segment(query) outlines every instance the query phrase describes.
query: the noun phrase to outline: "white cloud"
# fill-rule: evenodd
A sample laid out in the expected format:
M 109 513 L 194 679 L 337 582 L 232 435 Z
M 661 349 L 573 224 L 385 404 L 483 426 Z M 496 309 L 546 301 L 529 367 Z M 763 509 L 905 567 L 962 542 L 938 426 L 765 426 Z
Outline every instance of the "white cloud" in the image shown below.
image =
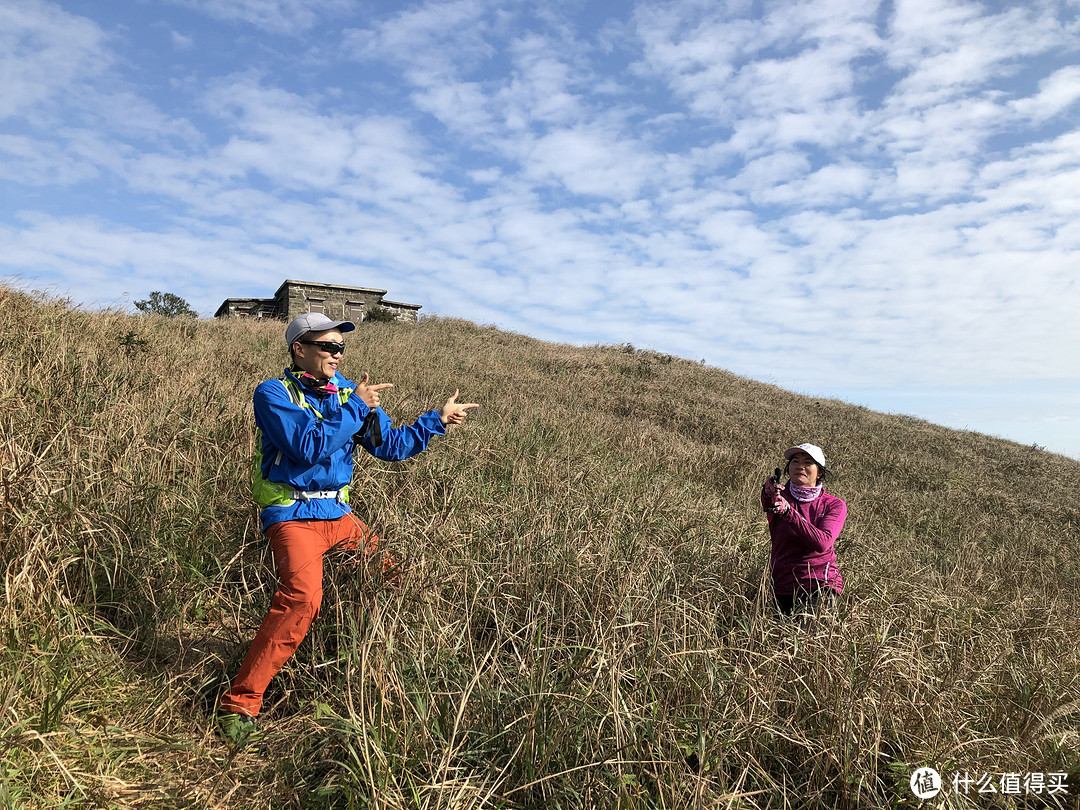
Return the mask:
M 314 251 L 251 242 L 243 231 L 227 228 L 156 232 L 117 227 L 94 218 L 66 219 L 36 217 L 25 219 L 18 229 L 0 226 L 0 244 L 10 265 L 19 268 L 19 276 L 40 287 L 63 280 L 60 293 L 69 294 L 77 301 L 117 304 L 121 288 L 140 298 L 153 289 L 164 289 L 183 295 L 201 314 L 211 314 L 226 296 L 259 293 L 272 278 L 274 289 L 285 276 L 280 274 L 286 266 L 291 271 L 289 277 L 314 278 L 349 278 L 356 268 L 318 256 Z
M 431 114 L 450 129 L 473 135 L 489 136 L 496 134 L 496 124 L 489 110 L 489 99 L 480 85 L 474 82 L 444 81 L 416 91 L 413 98 L 418 107 Z
M 0 135 L 0 179 L 28 186 L 66 185 L 93 179 L 99 172 L 93 163 L 81 160 L 77 156 L 67 152 L 58 144 L 24 136 Z
M 697 20 L 697 7 L 689 2 L 638 10 L 637 31 L 644 44 L 647 69 L 667 77 L 676 93 L 687 97 L 694 113 L 726 122 L 787 112 L 811 112 L 850 89 L 854 81 L 853 61 L 879 47 L 872 25 L 873 8 L 864 3 L 803 3 L 787 5 L 761 20 L 730 19 L 721 9 L 703 20 Z M 783 56 L 769 55 L 776 51 L 784 52 Z
M 922 107 L 944 102 L 962 93 L 1016 73 L 1021 58 L 1049 52 L 1059 47 L 1067 47 L 1069 35 L 1054 15 L 1052 7 L 1040 4 L 1010 8 L 998 14 L 986 14 L 983 5 L 962 0 L 897 0 L 886 47 L 886 60 L 892 67 L 909 72 L 897 85 L 900 102 L 908 107 Z
M 1039 83 L 1039 92 L 1035 96 L 1016 100 L 1013 105 L 1019 114 L 1040 121 L 1044 121 L 1060 114 L 1076 104 L 1080 97 L 1080 66 L 1071 65 L 1057 71 Z
M 178 31 L 172 30 L 170 34 L 174 49 L 181 51 L 187 51 L 194 47 L 195 41 L 193 37 L 183 34 Z
M 52 4 L 35 0 L 8 0 L 0 6 L 0 88 L 0 118 L 30 115 L 43 102 L 67 96 L 71 85 L 101 73 L 109 67 L 112 59 L 105 47 L 105 36 L 99 27 L 88 19 L 69 14 Z
M 1080 250 L 1080 136 L 1072 120 L 1080 73 L 1067 65 L 1069 23 L 1048 4 L 996 12 L 974 3 L 897 3 L 891 18 L 878 21 L 878 5 L 848 0 L 791 2 L 760 18 L 753 3 L 639 2 L 626 20 L 605 21 L 615 8 L 563 17 L 563 6 L 501 8 L 481 0 L 417 3 L 359 16 L 343 3 L 191 3 L 187 6 L 295 37 L 295 48 L 264 37 L 257 70 L 239 53 L 201 57 L 204 41 L 250 34 L 162 21 L 163 62 L 134 77 L 145 54 L 101 34 L 101 28 L 43 3 L 18 3 L 29 38 L 6 41 L 0 65 L 13 53 L 32 67 L 15 76 L 20 119 L 0 132 L 0 181 L 11 203 L 0 221 L 2 267 L 65 284 L 83 301 L 115 300 L 119 275 L 138 297 L 150 289 L 176 290 L 206 313 L 231 294 L 269 294 L 287 276 L 380 286 L 433 310 L 555 338 L 652 346 L 803 388 L 820 383 L 1075 377 L 1076 336 L 1055 333 L 1052 325 L 1071 322 L 1080 290 L 1070 274 Z M 337 43 L 322 23 L 342 15 Z M 102 199 L 102 211 L 79 201 L 79 194 Z M 82 43 L 82 51 L 57 53 L 65 42 Z
M 826 166 L 816 171 L 802 174 L 785 182 L 778 182 L 760 192 L 761 202 L 803 207 L 809 209 L 851 204 L 857 200 L 866 198 L 873 187 L 875 180 L 881 181 L 870 169 L 847 161 Z
M 518 119 L 528 125 L 560 127 L 573 125 L 589 118 L 589 101 L 577 91 L 586 91 L 592 84 L 592 71 L 564 44 L 550 37 L 533 33 L 519 38 L 511 44 L 510 55 L 513 61 L 513 72 L 500 94 L 500 100 L 506 104 L 508 120 Z
M 634 143 L 619 140 L 617 135 L 587 128 L 556 130 L 539 139 L 529 155 L 525 169 L 528 175 L 540 182 L 552 177 L 574 194 L 594 195 L 619 200 L 633 198 L 656 170 L 656 161 L 640 151 Z
M 774 152 L 747 162 L 736 177 L 728 184 L 730 188 L 748 192 L 751 198 L 764 196 L 774 187 L 805 176 L 810 167 L 810 162 L 806 155 L 799 152 Z
M 359 9 L 359 4 L 354 0 L 225 0 L 167 0 L 173 4 L 190 8 L 218 20 L 245 23 L 272 33 L 282 35 L 296 35 L 316 26 L 322 19 L 338 17 L 350 11 Z
M 492 52 L 485 38 L 490 25 L 485 21 L 486 7 L 480 0 L 452 0 L 448 2 L 420 4 L 396 14 L 369 27 L 346 29 L 343 42 L 345 49 L 358 59 L 377 60 L 388 59 L 404 66 L 407 75 L 413 83 L 424 84 L 431 77 L 448 77 L 456 74 L 458 64 L 472 65 Z

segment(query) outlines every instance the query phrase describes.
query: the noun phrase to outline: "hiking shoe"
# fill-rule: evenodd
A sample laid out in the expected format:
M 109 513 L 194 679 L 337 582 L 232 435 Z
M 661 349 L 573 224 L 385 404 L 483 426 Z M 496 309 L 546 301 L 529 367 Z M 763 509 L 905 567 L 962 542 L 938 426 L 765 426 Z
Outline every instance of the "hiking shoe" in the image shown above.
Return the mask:
M 256 731 L 255 719 L 250 716 L 234 712 L 219 710 L 215 716 L 215 724 L 220 735 L 233 745 L 238 747 L 258 739 L 262 735 Z

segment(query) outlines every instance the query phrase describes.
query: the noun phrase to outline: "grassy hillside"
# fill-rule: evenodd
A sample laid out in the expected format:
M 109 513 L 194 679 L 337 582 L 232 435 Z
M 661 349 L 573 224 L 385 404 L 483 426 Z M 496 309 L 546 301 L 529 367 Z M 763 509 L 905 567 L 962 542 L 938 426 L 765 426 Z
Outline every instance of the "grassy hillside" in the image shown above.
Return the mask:
M 281 323 L 170 320 L 85 311 L 0 289 L 0 574 L 0 807 L 329 808 L 622 807 L 865 808 L 915 805 L 907 780 L 915 767 L 929 764 L 946 773 L 1069 772 L 1067 807 L 1080 795 L 1080 493 L 1080 463 L 1034 449 L 831 401 L 808 399 L 696 364 L 624 346 L 573 349 L 444 318 L 409 326 L 365 324 L 352 335 L 343 370 L 397 384 L 383 401 L 395 420 L 411 420 L 458 388 L 483 411 L 414 460 L 391 466 L 366 457 L 358 464 L 353 504 L 407 564 L 396 586 L 367 571 L 328 564 L 322 619 L 267 693 L 264 746 L 231 751 L 209 729 L 215 699 L 234 672 L 274 592 L 274 567 L 247 496 L 252 388 L 285 365 Z M 774 618 L 759 599 L 769 542 L 756 494 L 786 445 L 805 440 L 823 445 L 835 469 L 830 488 L 851 510 L 837 550 L 848 589 L 835 617 L 804 627 Z M 951 807 L 1017 806 L 974 793 L 946 799 Z

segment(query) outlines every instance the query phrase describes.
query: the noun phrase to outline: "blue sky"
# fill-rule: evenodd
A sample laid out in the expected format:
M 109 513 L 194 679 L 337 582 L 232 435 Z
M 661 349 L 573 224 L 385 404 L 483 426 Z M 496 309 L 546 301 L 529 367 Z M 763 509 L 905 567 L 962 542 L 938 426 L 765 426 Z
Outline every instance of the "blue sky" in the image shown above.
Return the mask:
M 632 344 L 688 357 L 795 390 L 991 433 L 1080 458 L 1080 281 L 1080 0 L 1028 0 L 1024 4 L 937 0 L 770 2 L 743 0 L 366 2 L 355 0 L 2 0 L 0 24 L 0 276 L 93 305 L 127 305 L 156 289 L 178 293 L 207 316 L 228 296 L 270 296 L 286 277 L 385 288 L 390 299 L 423 304 L 423 312 L 465 318 L 560 342 Z

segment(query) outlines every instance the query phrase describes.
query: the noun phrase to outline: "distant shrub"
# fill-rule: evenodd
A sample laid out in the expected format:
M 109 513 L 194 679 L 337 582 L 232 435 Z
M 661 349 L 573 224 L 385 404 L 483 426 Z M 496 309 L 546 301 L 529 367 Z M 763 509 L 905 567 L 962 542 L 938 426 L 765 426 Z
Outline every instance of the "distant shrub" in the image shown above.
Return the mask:
M 145 351 L 148 344 L 147 340 L 143 338 L 137 333 L 129 330 L 126 334 L 117 338 L 118 343 L 129 355 L 141 351 Z
M 183 317 L 196 318 L 197 314 L 185 299 L 172 293 L 157 291 L 152 291 L 147 299 L 135 302 L 135 307 L 142 312 L 150 314 L 158 314 L 168 317 Z
M 363 321 L 365 323 L 393 323 L 398 321 L 397 316 L 395 312 L 388 308 L 380 306 L 375 306 L 369 310 L 365 310 Z

